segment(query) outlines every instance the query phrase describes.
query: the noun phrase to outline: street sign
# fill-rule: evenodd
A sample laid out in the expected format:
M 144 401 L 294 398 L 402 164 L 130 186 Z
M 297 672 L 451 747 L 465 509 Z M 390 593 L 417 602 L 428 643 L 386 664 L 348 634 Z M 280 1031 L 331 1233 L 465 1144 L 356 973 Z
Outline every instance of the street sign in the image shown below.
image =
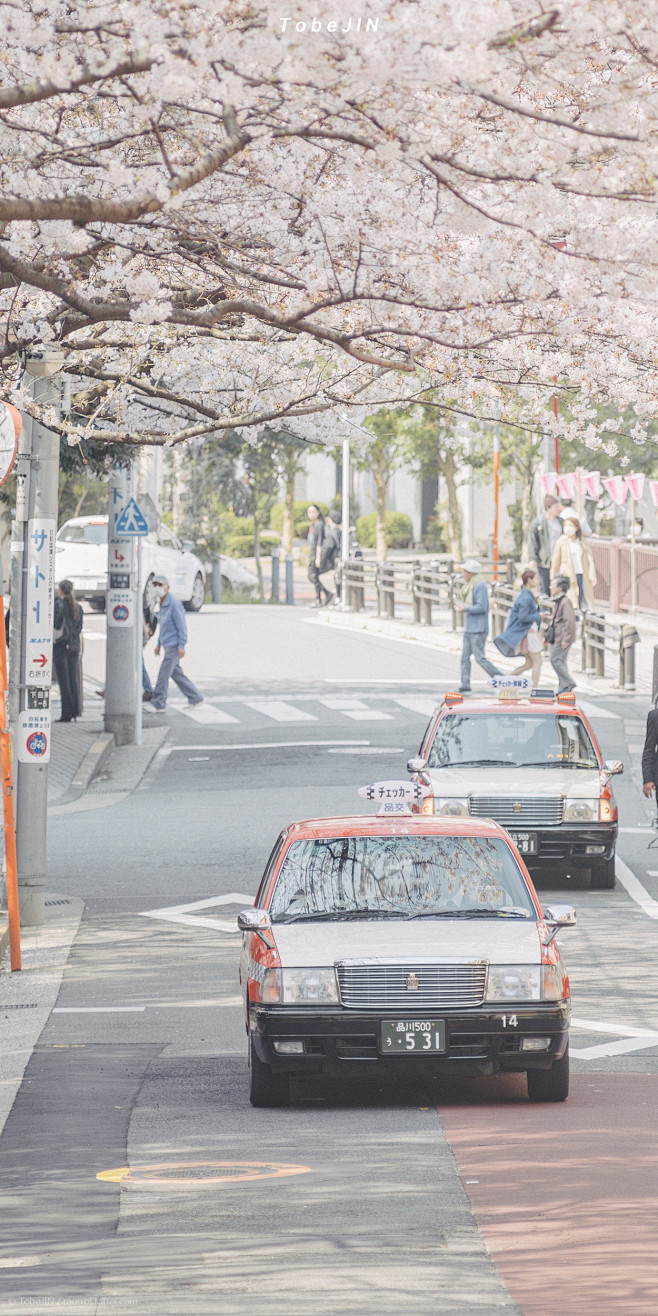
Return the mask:
M 24 681 L 26 686 L 50 687 L 52 679 L 52 664 L 56 522 L 48 518 L 31 518 L 28 523 L 26 611 L 26 643 Z
M 133 589 L 109 589 L 107 596 L 106 614 L 108 626 L 129 629 L 133 627 L 135 618 L 136 594 Z
M 17 740 L 17 755 L 19 762 L 44 764 L 49 763 L 50 751 L 51 718 L 50 709 L 36 710 L 25 710 L 19 712 Z
M 17 455 L 18 443 L 22 427 L 22 417 L 18 409 L 3 401 L 0 405 L 0 487 L 4 484 L 12 469 Z
M 146 536 L 149 532 L 148 522 L 134 497 L 131 497 L 115 521 L 114 533 L 117 538 L 129 538 Z

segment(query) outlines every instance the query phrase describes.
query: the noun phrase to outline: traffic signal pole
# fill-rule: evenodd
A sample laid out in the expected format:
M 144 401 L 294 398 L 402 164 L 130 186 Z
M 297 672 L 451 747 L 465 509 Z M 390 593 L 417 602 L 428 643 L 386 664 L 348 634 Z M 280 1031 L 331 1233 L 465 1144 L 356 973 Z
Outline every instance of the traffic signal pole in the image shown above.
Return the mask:
M 137 584 L 137 556 L 134 538 L 122 538 L 116 534 L 116 520 L 137 489 L 136 466 L 112 466 L 109 483 L 108 524 L 108 572 L 106 661 L 104 726 L 106 731 L 114 733 L 117 745 L 135 744 L 138 736 L 137 699 L 141 699 L 141 681 L 137 681 L 137 631 L 141 645 L 141 609 L 138 605 Z

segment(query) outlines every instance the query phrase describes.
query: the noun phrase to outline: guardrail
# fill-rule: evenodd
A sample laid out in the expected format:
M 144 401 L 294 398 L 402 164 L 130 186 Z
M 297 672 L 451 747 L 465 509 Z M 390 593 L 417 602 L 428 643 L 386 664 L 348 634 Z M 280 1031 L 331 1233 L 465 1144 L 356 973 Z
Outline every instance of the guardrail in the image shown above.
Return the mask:
M 376 607 L 377 614 L 393 618 L 398 604 L 405 602 L 412 605 L 414 622 L 431 625 L 432 604 L 447 604 L 449 600 L 449 586 L 454 566 L 453 558 L 441 556 L 430 561 L 417 559 L 391 559 L 380 562 L 369 559 L 350 559 L 341 565 L 341 578 L 348 608 L 360 612 L 370 603 Z
M 582 669 L 585 674 L 601 677 L 605 677 L 605 661 L 606 653 L 612 653 L 618 661 L 619 669 L 619 687 L 633 691 L 636 687 L 635 660 L 635 647 L 640 638 L 637 629 L 631 624 L 609 622 L 603 615 L 588 610 L 583 616 L 581 633 L 582 653 Z

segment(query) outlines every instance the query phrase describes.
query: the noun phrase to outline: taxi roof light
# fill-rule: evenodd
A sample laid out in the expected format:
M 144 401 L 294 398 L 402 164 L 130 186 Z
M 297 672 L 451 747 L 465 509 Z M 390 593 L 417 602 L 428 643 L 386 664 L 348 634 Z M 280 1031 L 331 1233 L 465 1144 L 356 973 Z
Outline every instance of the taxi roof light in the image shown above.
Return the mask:
M 446 692 L 444 699 L 444 704 L 455 704 L 464 703 L 463 694 L 458 692 Z
M 568 704 L 576 704 L 576 699 L 575 694 L 571 691 L 566 691 L 558 693 L 557 698 L 558 702 Z

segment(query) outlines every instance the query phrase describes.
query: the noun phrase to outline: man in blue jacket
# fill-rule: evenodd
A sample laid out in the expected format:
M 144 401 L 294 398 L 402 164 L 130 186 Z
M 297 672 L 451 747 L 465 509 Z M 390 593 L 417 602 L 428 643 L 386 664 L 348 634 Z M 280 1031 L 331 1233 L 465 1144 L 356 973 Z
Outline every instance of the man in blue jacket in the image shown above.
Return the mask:
M 488 676 L 500 675 L 500 669 L 496 668 L 485 656 L 484 650 L 489 628 L 489 595 L 486 583 L 481 576 L 481 563 L 473 558 L 469 558 L 461 565 L 465 582 L 461 591 L 461 598 L 456 604 L 456 609 L 464 612 L 464 628 L 461 664 L 461 680 L 460 691 L 466 693 L 471 691 L 471 658 L 473 657 Z
M 184 655 L 187 642 L 187 627 L 183 604 L 169 592 L 169 583 L 165 576 L 160 575 L 152 582 L 160 597 L 160 608 L 158 617 L 159 627 L 158 645 L 155 650 L 157 656 L 163 649 L 164 653 L 151 701 L 148 706 L 152 711 L 163 712 L 166 705 L 169 680 L 173 680 L 192 706 L 203 702 L 203 697 L 193 683 L 184 673 L 180 665 L 180 660 Z

